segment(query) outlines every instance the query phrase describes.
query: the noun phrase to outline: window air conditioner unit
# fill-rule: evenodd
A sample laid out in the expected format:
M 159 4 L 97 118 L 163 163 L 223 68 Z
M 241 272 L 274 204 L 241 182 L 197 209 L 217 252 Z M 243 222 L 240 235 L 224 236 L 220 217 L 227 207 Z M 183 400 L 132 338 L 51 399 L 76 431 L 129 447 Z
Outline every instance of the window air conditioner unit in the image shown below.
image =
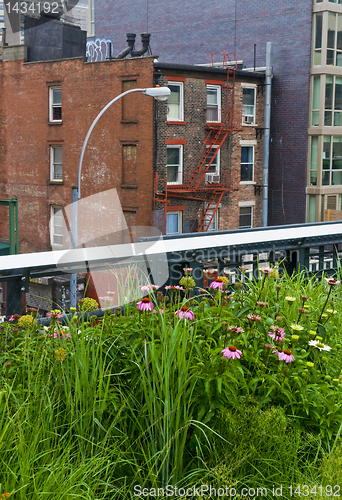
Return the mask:
M 218 174 L 214 173 L 206 173 L 206 178 L 205 176 L 206 183 L 219 183 L 220 179 L 220 176 Z
M 254 122 L 254 116 L 250 115 L 245 115 L 244 118 L 244 122 L 246 123 L 250 123 L 250 124 Z

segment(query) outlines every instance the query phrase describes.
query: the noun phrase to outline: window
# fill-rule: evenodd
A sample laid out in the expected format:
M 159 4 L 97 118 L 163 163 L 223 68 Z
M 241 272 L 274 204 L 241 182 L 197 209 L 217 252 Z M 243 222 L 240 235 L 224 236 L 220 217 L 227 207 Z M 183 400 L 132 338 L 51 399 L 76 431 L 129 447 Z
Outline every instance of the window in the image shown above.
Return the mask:
M 313 64 L 316 65 L 321 65 L 321 61 L 322 41 L 322 19 L 323 21 L 322 13 L 317 13 L 314 17 L 315 28 L 314 33 L 314 47 Z
M 254 146 L 241 146 L 241 182 L 252 182 L 254 179 Z
M 342 14 L 337 14 L 329 12 L 328 15 L 327 47 L 326 60 L 326 64 L 329 65 L 342 66 Z
M 342 185 L 342 137 L 324 136 L 323 141 L 323 147 L 322 184 L 323 186 L 332 185 Z
M 312 136 L 311 139 L 311 148 L 310 169 L 310 185 L 312 186 L 316 186 L 317 184 L 317 175 L 318 153 L 318 136 Z
M 181 212 L 167 212 L 166 217 L 166 234 L 179 234 L 182 232 L 181 229 L 182 217 Z
M 63 180 L 62 169 L 62 146 L 51 146 L 50 149 L 50 180 L 53 181 L 61 181 Z
M 50 122 L 61 122 L 62 120 L 61 94 L 61 87 L 51 87 L 50 90 L 50 105 L 49 118 Z
M 167 184 L 182 184 L 182 146 L 167 146 Z
M 309 195 L 308 200 L 308 222 L 316 222 L 316 195 Z
M 137 153 L 137 146 L 134 144 L 130 145 L 122 145 L 122 180 L 123 184 L 128 185 L 136 185 L 137 183 L 136 171 Z
M 342 126 L 342 77 L 334 76 L 330 75 L 326 75 L 325 100 L 325 105 L 324 126 Z
M 221 87 L 214 85 L 207 85 L 207 99 L 206 122 L 221 122 Z
M 172 82 L 167 84 L 171 92 L 170 96 L 168 97 L 167 120 L 170 121 L 183 121 L 183 83 L 176 83 Z
M 243 100 L 242 105 L 243 103 L 242 112 L 242 120 L 244 124 L 254 124 L 255 122 L 255 88 L 249 87 L 245 87 L 241 90 L 243 90 Z
M 63 245 L 63 216 L 62 207 L 51 206 L 51 211 L 50 229 L 51 241 L 51 246 L 54 247 Z
M 320 98 L 320 76 L 315 76 L 313 77 L 312 98 L 312 126 L 318 126 L 319 124 L 319 120 Z
M 242 229 L 248 228 L 252 228 L 252 217 L 253 207 L 251 206 L 240 206 L 239 224 L 239 228 Z
M 212 146 L 210 150 L 207 154 L 206 161 L 206 167 L 211 163 L 206 173 L 205 179 L 207 183 L 218 183 L 220 180 L 220 149 L 218 149 L 218 146 Z M 209 145 L 206 145 L 207 149 L 209 149 Z M 215 151 L 216 155 L 214 157 Z

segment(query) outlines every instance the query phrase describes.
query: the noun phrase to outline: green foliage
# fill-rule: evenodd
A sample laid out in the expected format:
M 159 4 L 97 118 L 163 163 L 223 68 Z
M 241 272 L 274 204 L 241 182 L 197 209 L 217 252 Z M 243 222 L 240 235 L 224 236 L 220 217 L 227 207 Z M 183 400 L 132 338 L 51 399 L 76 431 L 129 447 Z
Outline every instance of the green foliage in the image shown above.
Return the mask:
M 94 299 L 87 297 L 85 298 L 80 300 L 78 305 L 80 311 L 85 313 L 94 311 L 98 309 L 99 309 L 99 305 L 97 301 Z
M 342 426 L 341 390 L 342 348 L 340 344 L 341 304 L 339 285 L 331 285 L 324 279 L 309 278 L 303 273 L 290 277 L 265 272 L 259 282 L 245 280 L 228 293 L 216 289 L 189 299 L 178 290 L 165 296 L 149 294 L 156 311 L 139 311 L 135 304 L 126 306 L 124 315 L 120 310 L 86 322 L 74 316 L 66 327 L 59 324 L 60 312 L 53 311 L 51 325 L 39 331 L 31 315 L 1 326 L 0 379 L 0 492 L 10 492 L 16 499 L 92 499 L 134 498 L 133 487 L 137 484 L 147 488 L 175 485 L 210 484 L 214 485 L 231 484 L 237 489 L 261 487 L 271 489 L 273 485 L 318 487 L 340 481 L 340 437 Z M 84 313 L 98 307 L 92 299 L 84 299 L 82 306 Z M 179 310 L 193 312 L 194 319 L 179 318 Z M 329 498 L 324 491 L 320 497 Z

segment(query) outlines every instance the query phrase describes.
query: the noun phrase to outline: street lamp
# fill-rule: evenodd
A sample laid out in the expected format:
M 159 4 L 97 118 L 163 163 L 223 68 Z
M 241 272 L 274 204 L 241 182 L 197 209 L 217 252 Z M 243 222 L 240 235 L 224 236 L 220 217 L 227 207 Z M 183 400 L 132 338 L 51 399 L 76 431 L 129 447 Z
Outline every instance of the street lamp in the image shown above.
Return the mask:
M 90 127 L 85 138 L 82 148 L 79 162 L 78 175 L 78 183 L 77 188 L 73 188 L 72 205 L 72 218 L 71 241 L 71 248 L 77 248 L 77 200 L 81 198 L 81 176 L 82 164 L 85 151 L 89 138 L 97 122 L 110 106 L 126 95 L 135 92 L 141 92 L 146 95 L 153 97 L 157 100 L 163 101 L 168 99 L 171 91 L 168 87 L 163 87 L 158 86 L 150 88 L 140 88 L 127 90 L 116 97 L 106 105 L 96 117 Z M 71 274 L 70 281 L 70 303 L 71 307 L 76 307 L 76 288 L 77 274 Z

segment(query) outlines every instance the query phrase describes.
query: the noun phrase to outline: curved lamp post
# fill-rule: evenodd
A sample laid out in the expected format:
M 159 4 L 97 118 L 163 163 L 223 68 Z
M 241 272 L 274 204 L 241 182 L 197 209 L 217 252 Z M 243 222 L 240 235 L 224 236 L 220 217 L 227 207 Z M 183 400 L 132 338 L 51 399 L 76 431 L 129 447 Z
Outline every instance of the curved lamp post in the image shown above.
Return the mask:
M 146 95 L 153 97 L 157 100 L 167 100 L 171 92 L 168 87 L 158 87 L 146 88 L 140 88 L 127 90 L 116 97 L 106 105 L 96 117 L 89 128 L 82 147 L 78 170 L 78 182 L 77 189 L 73 187 L 72 208 L 72 219 L 71 242 L 71 246 L 73 249 L 77 248 L 77 199 L 81 199 L 81 176 L 82 164 L 85 151 L 89 138 L 97 122 L 110 106 L 126 95 L 135 92 L 141 92 Z M 70 281 L 70 307 L 76 307 L 76 288 L 77 274 L 71 274 Z

